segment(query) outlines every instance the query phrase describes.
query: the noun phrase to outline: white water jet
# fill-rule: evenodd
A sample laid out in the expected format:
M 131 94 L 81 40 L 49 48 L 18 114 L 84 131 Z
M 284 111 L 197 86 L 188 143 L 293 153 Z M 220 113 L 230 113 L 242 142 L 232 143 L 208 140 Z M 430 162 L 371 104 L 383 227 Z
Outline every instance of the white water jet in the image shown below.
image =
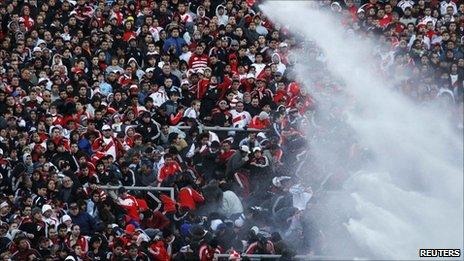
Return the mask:
M 374 71 L 376 61 L 371 60 L 368 54 L 375 46 L 367 40 L 360 41 L 347 36 L 339 22 L 328 14 L 311 8 L 309 2 L 293 1 L 269 1 L 261 6 L 265 14 L 272 20 L 286 26 L 293 32 L 302 34 L 306 40 L 314 41 L 324 52 L 328 71 L 344 83 L 344 91 L 356 104 L 356 109 L 349 109 L 347 115 L 347 123 L 354 133 L 358 142 L 369 149 L 376 159 L 366 171 L 361 171 L 352 176 L 345 184 L 343 190 L 351 195 L 355 202 L 356 217 L 350 219 L 345 225 L 351 236 L 360 247 L 368 249 L 375 259 L 419 259 L 418 252 L 420 248 L 463 248 L 463 144 L 462 135 L 449 122 L 446 109 L 435 106 L 418 106 L 391 88 L 395 83 L 395 78 L 387 82 L 379 77 Z M 308 89 L 317 99 L 322 98 L 310 83 L 309 76 L 305 74 L 305 68 L 312 65 L 314 61 L 309 59 L 297 65 L 298 76 Z M 334 161 L 334 148 L 313 146 L 312 153 L 323 161 Z M 318 110 L 327 117 L 330 110 L 328 103 L 320 102 Z M 334 100 L 335 104 L 344 107 L 348 100 L 337 96 L 327 98 Z M 331 215 L 330 210 L 325 215 Z M 305 53 L 298 54 L 304 57 Z

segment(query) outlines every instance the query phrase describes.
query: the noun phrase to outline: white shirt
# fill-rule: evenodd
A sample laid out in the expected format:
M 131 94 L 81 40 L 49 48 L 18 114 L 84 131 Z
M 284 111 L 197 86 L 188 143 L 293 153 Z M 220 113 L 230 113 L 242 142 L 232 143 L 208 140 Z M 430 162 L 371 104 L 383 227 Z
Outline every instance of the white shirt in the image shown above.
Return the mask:
M 113 144 L 109 149 L 108 147 L 108 150 L 104 153 L 107 155 L 112 155 L 115 160 L 116 158 L 116 147 L 113 141 Z M 105 144 L 104 148 L 107 144 L 108 144 L 114 140 L 112 139 L 114 138 L 107 138 L 103 137 L 103 140 Z
M 251 119 L 251 117 L 250 113 L 246 111 L 238 112 L 234 109 L 229 112 L 232 114 L 232 123 L 233 127 L 242 128 L 246 126 L 250 123 Z
M 407 7 L 412 8 L 414 5 L 414 1 L 410 0 L 402 0 L 396 5 L 399 7 L 404 11 Z
M 197 119 L 199 116 L 199 112 L 195 111 L 192 107 L 190 107 L 186 109 L 183 116 L 189 118 Z
M 180 61 L 181 60 L 183 60 L 187 62 L 188 63 L 190 58 L 192 54 L 192 52 L 190 51 L 187 52 L 183 53 L 179 56 Z
M 255 67 L 256 71 L 255 77 L 258 77 L 259 75 L 266 66 L 266 64 L 262 63 L 254 63 L 250 66 Z
M 446 1 L 441 1 L 440 6 L 440 11 L 441 15 L 442 15 L 446 14 L 446 10 L 449 6 L 453 7 L 453 15 L 457 13 L 458 10 L 457 9 L 456 3 L 455 3 L 452 1 L 451 0 L 448 4 Z
M 151 94 L 150 94 L 149 98 L 150 96 L 153 100 L 153 102 L 154 106 L 159 107 L 165 102 L 168 100 L 168 97 L 164 89 L 159 89 L 158 91 Z

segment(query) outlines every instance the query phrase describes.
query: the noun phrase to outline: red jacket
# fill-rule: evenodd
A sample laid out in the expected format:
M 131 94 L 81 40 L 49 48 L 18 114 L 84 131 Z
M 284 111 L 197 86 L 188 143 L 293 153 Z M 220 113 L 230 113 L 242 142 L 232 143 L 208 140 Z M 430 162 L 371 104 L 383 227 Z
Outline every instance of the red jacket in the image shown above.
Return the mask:
M 160 201 L 161 200 L 163 205 L 164 213 L 175 213 L 176 211 L 176 201 L 175 201 L 170 197 L 166 195 L 162 194 L 160 197 Z
M 132 219 L 138 222 L 140 221 L 139 212 L 139 205 L 138 201 L 134 196 L 130 195 L 128 195 L 126 199 L 119 198 L 119 205 L 126 210 L 127 215 Z
M 269 127 L 271 124 L 269 120 L 270 119 L 261 120 L 259 119 L 259 115 L 255 116 L 254 116 L 248 127 L 251 128 L 261 129 L 265 129 Z
M 151 218 L 143 220 L 142 224 L 145 229 L 148 228 L 153 228 L 162 230 L 167 227 L 170 223 L 170 220 L 160 212 L 158 211 L 154 211 Z
M 180 189 L 178 196 L 178 201 L 180 206 L 189 208 L 191 210 L 195 210 L 197 206 L 198 203 L 203 203 L 205 199 L 204 198 L 200 193 L 193 189 L 188 187 L 184 187 Z
M 209 79 L 202 79 L 198 82 L 197 95 L 197 99 L 201 100 L 205 95 L 208 89 L 209 85 Z
M 273 100 L 275 103 L 279 103 L 280 100 L 284 98 L 286 101 L 288 98 L 288 96 L 286 91 L 284 90 L 277 90 L 273 98 Z
M 160 173 L 158 177 L 158 181 L 161 183 L 162 182 L 167 178 L 181 171 L 181 168 L 177 162 L 170 162 L 172 163 L 168 163 L 164 164 L 160 170 Z
M 236 151 L 232 149 L 226 152 L 221 152 L 221 153 L 218 158 L 220 163 L 221 163 L 225 164 L 233 155 L 235 152 Z
M 87 253 L 87 252 L 89 249 L 88 243 L 87 239 L 83 236 L 82 235 L 77 239 L 76 244 L 78 244 L 80 246 L 83 253 Z M 70 244 L 72 243 L 70 237 L 67 237 L 65 241 L 66 245 L 71 249 L 72 249 L 73 245 Z
M 170 259 L 170 257 L 167 251 L 163 241 L 159 240 L 155 242 L 150 246 L 150 247 L 153 252 L 152 253 L 153 257 L 158 261 L 169 261 Z

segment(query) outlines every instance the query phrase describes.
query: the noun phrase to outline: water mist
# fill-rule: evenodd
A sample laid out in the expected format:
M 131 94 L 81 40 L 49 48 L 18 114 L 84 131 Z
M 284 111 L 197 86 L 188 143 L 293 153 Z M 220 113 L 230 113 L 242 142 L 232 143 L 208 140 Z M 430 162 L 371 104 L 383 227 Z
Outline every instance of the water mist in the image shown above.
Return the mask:
M 340 242 L 354 240 L 358 247 L 350 252 L 355 256 L 364 256 L 368 253 L 368 259 L 418 259 L 418 249 L 423 248 L 463 248 L 463 145 L 462 134 L 448 121 L 450 112 L 439 106 L 419 106 L 393 89 L 397 79 L 385 82 L 373 69 L 378 62 L 370 59 L 368 53 L 376 47 L 370 42 L 346 33 L 338 20 L 331 15 L 312 8 L 308 2 L 292 1 L 268 1 L 260 7 L 271 20 L 287 26 L 292 32 L 300 34 L 307 40 L 313 41 L 324 53 L 324 61 L 331 76 L 343 83 L 343 95 L 324 95 L 313 85 L 312 76 L 306 73 L 308 67 L 316 66 L 315 59 L 304 52 L 298 54 L 297 77 L 318 102 L 318 113 L 324 118 L 330 118 L 334 106 L 344 108 L 345 122 L 357 143 L 368 149 L 371 156 L 370 163 L 360 171 L 351 174 L 343 185 L 341 196 L 332 198 L 336 206 L 350 200 L 354 214 L 344 222 L 343 227 L 350 236 L 345 238 L 330 238 Z M 316 165 L 331 162 L 335 165 L 350 160 L 348 156 L 337 153 L 339 146 L 344 143 L 346 128 L 332 136 L 332 146 L 323 146 L 311 142 L 311 153 Z M 337 210 L 329 205 L 319 217 L 329 219 Z M 311 178 L 312 173 L 298 173 L 303 177 Z M 331 254 L 346 251 L 341 249 L 332 249 Z

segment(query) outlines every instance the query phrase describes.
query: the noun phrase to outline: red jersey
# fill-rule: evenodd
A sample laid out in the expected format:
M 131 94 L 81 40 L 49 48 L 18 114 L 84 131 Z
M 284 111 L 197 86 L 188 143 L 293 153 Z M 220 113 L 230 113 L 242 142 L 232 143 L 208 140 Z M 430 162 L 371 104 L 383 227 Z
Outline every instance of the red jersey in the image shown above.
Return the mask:
M 185 207 L 191 210 L 195 210 L 197 206 L 198 203 L 203 203 L 205 199 L 204 198 L 200 193 L 193 189 L 188 187 L 184 187 L 180 189 L 178 196 L 178 200 L 179 204 L 181 207 Z
M 260 119 L 258 115 L 254 117 L 253 118 L 251 122 L 248 127 L 251 128 L 261 129 L 265 129 L 269 127 L 271 125 L 271 121 L 270 123 L 269 119 L 261 120 Z
M 177 204 L 175 200 L 174 200 L 170 197 L 166 195 L 162 194 L 160 197 L 160 201 L 161 200 L 163 205 L 164 213 L 175 213 L 176 211 L 176 204 Z
M 167 178 L 181 171 L 181 169 L 180 165 L 176 162 L 171 162 L 169 163 L 165 163 L 160 170 L 159 177 L 158 175 L 158 180 L 160 183 L 164 181 Z
M 160 261 L 169 261 L 170 259 L 170 257 L 166 249 L 164 242 L 160 240 L 158 240 L 151 245 L 150 248 L 153 251 L 150 251 L 155 259 L 155 260 Z

